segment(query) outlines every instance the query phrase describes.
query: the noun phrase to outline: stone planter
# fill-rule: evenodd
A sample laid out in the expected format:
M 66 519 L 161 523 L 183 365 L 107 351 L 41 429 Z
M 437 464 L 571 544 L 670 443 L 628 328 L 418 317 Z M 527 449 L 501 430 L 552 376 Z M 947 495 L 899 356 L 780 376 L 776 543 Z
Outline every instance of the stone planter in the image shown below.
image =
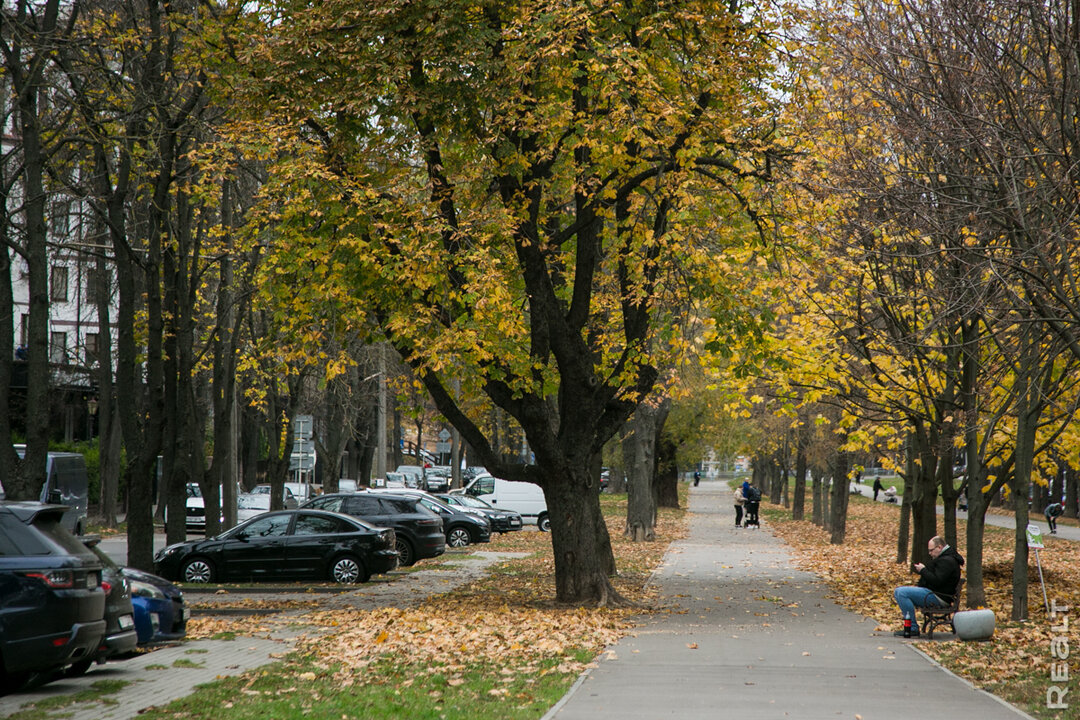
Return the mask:
M 979 609 L 958 612 L 953 615 L 953 623 L 957 636 L 962 640 L 985 640 L 991 637 L 995 628 L 995 617 L 993 611 L 989 609 Z

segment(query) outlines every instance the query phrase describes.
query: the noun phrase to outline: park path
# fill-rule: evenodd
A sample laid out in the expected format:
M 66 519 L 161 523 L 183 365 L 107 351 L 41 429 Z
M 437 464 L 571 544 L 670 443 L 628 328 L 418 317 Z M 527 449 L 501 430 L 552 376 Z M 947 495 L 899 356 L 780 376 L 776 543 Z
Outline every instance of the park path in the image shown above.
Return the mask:
M 1029 716 L 949 673 L 916 649 L 921 641 L 905 641 L 877 629 L 874 621 L 847 610 L 828 599 L 828 588 L 817 576 L 796 569 L 784 545 L 763 526 L 760 530 L 735 528 L 731 492 L 726 483 L 705 481 L 690 490 L 690 534 L 672 545 L 653 580 L 670 610 L 644 619 L 642 627 L 607 650 L 598 664 L 581 678 L 543 720 L 624 720 L 628 718 L 711 720 L 718 718 L 906 720 L 922 716 L 1015 720 Z

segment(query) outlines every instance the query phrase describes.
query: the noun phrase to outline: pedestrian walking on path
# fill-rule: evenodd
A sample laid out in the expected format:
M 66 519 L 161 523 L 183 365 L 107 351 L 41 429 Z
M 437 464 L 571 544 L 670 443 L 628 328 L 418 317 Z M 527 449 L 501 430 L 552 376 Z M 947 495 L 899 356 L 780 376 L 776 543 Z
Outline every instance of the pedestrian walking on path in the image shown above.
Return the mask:
M 718 483 L 690 490 L 690 535 L 673 544 L 653 579 L 668 610 L 644 618 L 640 629 L 611 646 L 543 720 L 624 720 L 634 718 L 693 720 L 740 718 L 819 720 L 862 717 L 871 720 L 908 720 L 926 712 L 931 697 L 934 716 L 991 720 L 1013 720 L 1030 717 L 949 673 L 917 651 L 918 644 L 893 638 L 891 632 L 875 632 L 876 622 L 847 610 L 828 599 L 828 589 L 816 576 L 796 569 L 783 544 L 767 532 L 747 533 L 734 530 L 729 490 Z
M 745 500 L 742 490 L 742 486 L 737 485 L 734 490 L 735 527 L 741 527 L 742 523 Z

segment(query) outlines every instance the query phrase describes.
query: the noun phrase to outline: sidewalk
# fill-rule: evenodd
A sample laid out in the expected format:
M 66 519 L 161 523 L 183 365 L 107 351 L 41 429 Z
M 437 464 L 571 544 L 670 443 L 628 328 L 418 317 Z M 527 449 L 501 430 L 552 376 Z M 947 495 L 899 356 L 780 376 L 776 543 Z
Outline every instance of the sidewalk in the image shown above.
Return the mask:
M 846 610 L 827 599 L 827 587 L 812 574 L 795 570 L 790 556 L 764 525 L 761 530 L 735 528 L 731 492 L 724 483 L 706 481 L 690 491 L 691 524 L 689 537 L 674 544 L 652 580 L 661 588 L 662 599 L 678 610 L 653 616 L 635 633 L 610 648 L 596 667 L 584 675 L 543 720 L 624 720 L 628 718 L 678 718 L 682 720 L 732 718 L 907 720 L 921 715 L 1006 720 L 1030 717 L 949 673 L 915 649 L 922 641 L 906 641 L 875 630 L 876 622 Z

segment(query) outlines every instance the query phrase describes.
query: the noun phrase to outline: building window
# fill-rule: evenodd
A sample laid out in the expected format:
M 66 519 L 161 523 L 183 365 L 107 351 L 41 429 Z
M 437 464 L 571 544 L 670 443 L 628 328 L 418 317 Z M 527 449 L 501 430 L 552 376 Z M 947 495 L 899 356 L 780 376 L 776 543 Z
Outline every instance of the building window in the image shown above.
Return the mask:
M 99 333 L 87 333 L 85 337 L 85 361 L 87 365 L 92 365 L 98 362 L 99 344 Z
M 67 357 L 67 333 L 63 332 L 52 332 L 50 335 L 50 362 L 56 364 L 66 364 Z
M 50 297 L 53 302 L 66 302 L 68 299 L 68 267 L 57 265 L 52 267 L 50 289 Z
M 85 272 L 85 291 L 87 300 L 92 303 L 97 303 L 99 299 L 106 290 L 105 281 L 108 275 L 94 268 L 87 268 Z
M 52 203 L 50 220 L 51 232 L 55 240 L 59 240 L 66 237 L 70 228 L 70 203 L 66 201 L 56 201 Z

